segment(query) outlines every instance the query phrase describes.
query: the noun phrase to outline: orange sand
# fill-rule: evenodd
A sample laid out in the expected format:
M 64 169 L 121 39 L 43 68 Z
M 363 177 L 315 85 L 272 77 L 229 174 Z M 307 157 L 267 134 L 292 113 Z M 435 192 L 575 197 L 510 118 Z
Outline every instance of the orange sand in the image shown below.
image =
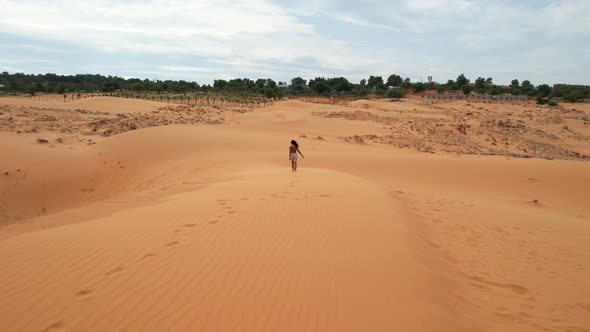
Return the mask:
M 0 98 L 0 275 L 0 331 L 522 331 L 590 331 L 590 166 L 586 157 L 590 150 L 590 130 L 584 119 L 590 112 L 589 105 L 566 105 L 558 111 L 534 105 L 486 104 L 459 102 L 433 104 L 416 98 L 402 101 L 358 101 L 339 106 L 287 100 L 263 109 L 202 109 L 136 100 L 96 98 L 66 103 Z M 297 174 L 290 171 L 287 146 L 292 138 L 299 140 L 304 156 Z M 508 118 L 521 127 L 497 126 L 497 120 Z M 491 135 L 504 145 L 492 145 Z M 456 128 L 469 123 L 465 133 Z

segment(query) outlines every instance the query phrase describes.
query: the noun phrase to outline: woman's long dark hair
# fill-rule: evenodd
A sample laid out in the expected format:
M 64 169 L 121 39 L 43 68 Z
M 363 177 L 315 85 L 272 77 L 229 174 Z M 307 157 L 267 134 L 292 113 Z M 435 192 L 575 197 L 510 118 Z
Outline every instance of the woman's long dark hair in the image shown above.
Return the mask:
M 291 144 L 297 147 L 298 149 L 298 144 L 295 140 L 291 140 Z

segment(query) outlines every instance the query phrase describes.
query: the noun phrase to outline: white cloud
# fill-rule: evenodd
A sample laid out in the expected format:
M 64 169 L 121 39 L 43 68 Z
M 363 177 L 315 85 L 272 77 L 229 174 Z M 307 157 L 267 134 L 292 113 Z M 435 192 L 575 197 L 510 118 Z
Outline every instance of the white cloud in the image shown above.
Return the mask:
M 0 68 L 2 71 L 17 72 L 21 72 L 23 71 L 19 68 L 8 66 L 4 65 L 4 64 L 0 64 Z M 0 62 L 1 63 L 1 59 Z
M 560 38 L 590 38 L 590 20 L 587 15 L 590 11 L 590 2 L 585 0 L 571 0 L 569 1 L 558 1 L 549 5 L 543 9 L 543 13 L 542 17 L 544 21 L 543 23 L 547 28 L 548 33 L 553 37 Z
M 512 73 L 522 73 L 533 79 L 551 81 L 551 77 L 540 76 L 560 73 L 559 61 L 568 61 L 561 76 L 578 71 L 573 81 L 587 80 L 590 64 L 587 56 L 589 49 L 584 40 L 590 40 L 590 22 L 584 14 L 590 12 L 590 0 L 555 0 L 545 6 L 526 5 L 515 0 L 497 1 L 450 0 L 368 0 L 361 3 L 350 0 L 308 0 L 274 2 L 270 0 L 124 1 L 109 0 L 100 2 L 57 0 L 41 4 L 32 0 L 0 0 L 0 6 L 7 15 L 0 16 L 0 30 L 8 34 L 46 41 L 43 45 L 32 45 L 28 42 L 14 48 L 24 56 L 28 50 L 46 55 L 48 61 L 60 62 L 61 52 L 40 52 L 49 49 L 52 41 L 71 45 L 72 52 L 91 52 L 95 50 L 112 54 L 133 53 L 141 64 L 142 55 L 149 55 L 151 61 L 135 69 L 137 73 L 152 73 L 168 77 L 174 74 L 201 78 L 232 77 L 242 73 L 267 77 L 302 76 L 345 76 L 355 81 L 372 74 L 402 73 L 414 79 L 430 75 L 441 81 L 455 77 L 461 72 L 493 76 L 496 71 L 502 73 L 500 80 L 507 80 Z M 173 56 L 195 59 L 195 63 L 174 63 Z M 365 37 L 349 38 L 342 28 Z M 28 62 L 28 68 L 38 68 L 34 59 Z M 0 36 L 0 52 L 7 48 Z M 0 60 L 0 65 L 11 67 L 9 62 Z M 489 65 L 502 67 L 488 69 Z
M 57 61 L 45 59 L 40 59 L 21 57 L 17 57 L 19 58 L 0 58 L 0 63 L 7 64 L 18 64 L 29 63 L 50 64 L 58 64 L 59 62 Z
M 425 11 L 433 11 L 437 13 L 443 12 L 447 12 L 451 11 L 455 12 L 459 10 L 464 10 L 473 5 L 474 3 L 469 1 L 463 0 L 422 0 L 418 1 L 406 0 L 403 3 L 403 7 L 410 11 L 416 12 L 421 14 Z
M 211 72 L 211 68 L 194 67 L 182 66 L 160 66 L 159 68 L 162 70 L 166 71 L 179 72 L 177 71 L 184 72 Z

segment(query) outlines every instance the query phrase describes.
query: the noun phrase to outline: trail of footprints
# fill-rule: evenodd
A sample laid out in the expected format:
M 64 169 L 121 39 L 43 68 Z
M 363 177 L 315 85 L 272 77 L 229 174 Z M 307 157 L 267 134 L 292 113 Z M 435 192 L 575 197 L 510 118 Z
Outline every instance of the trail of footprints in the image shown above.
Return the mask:
M 224 217 L 228 217 L 236 214 L 239 210 L 235 207 L 235 203 L 245 202 L 251 199 L 247 197 L 243 197 L 234 202 L 230 199 L 222 198 L 216 200 L 217 205 L 220 207 L 220 213 L 206 223 L 210 225 L 216 225 L 222 222 Z M 328 194 L 306 194 L 300 197 L 295 197 L 290 189 L 295 187 L 295 182 L 293 179 L 284 190 L 278 193 L 272 193 L 268 195 L 273 199 L 289 199 L 296 200 L 316 198 L 330 198 L 334 196 Z M 200 225 L 197 223 L 186 223 L 176 227 L 173 231 L 175 236 L 184 235 L 188 235 Z M 74 292 L 75 297 L 82 301 L 89 301 L 97 292 L 91 287 L 87 287 Z M 125 266 L 117 266 L 103 273 L 102 278 L 114 278 L 125 272 Z M 157 258 L 159 254 L 155 252 L 147 252 L 137 259 L 136 263 L 143 264 L 148 262 Z M 162 245 L 163 249 L 170 250 L 181 246 L 181 241 L 174 239 Z M 43 331 L 52 331 L 60 328 L 64 326 L 64 322 L 57 322 L 46 327 Z M 259 200 L 266 200 L 268 197 L 258 197 Z
M 512 313 L 508 308 L 499 307 L 493 312 L 496 316 L 512 320 L 516 319 L 521 320 L 525 320 L 529 317 L 527 311 L 532 311 L 535 307 L 535 299 L 531 294 L 530 290 L 520 285 L 504 283 L 500 283 L 490 280 L 483 276 L 472 275 L 468 277 L 472 286 L 480 288 L 486 288 L 493 287 L 503 289 L 523 298 L 525 302 L 521 304 L 523 309 L 519 314 Z M 293 179 L 283 191 L 276 193 L 272 193 L 268 195 L 271 199 L 279 199 L 306 200 L 316 198 L 322 199 L 334 197 L 329 194 L 306 194 L 296 197 L 290 190 L 295 187 L 295 182 Z M 207 224 L 212 225 L 216 225 L 222 222 L 224 217 L 231 216 L 238 212 L 231 199 L 222 198 L 215 200 L 221 211 L 215 218 L 208 221 Z M 199 226 L 197 223 L 185 223 L 175 228 L 174 235 L 186 235 Z M 85 288 L 75 292 L 74 294 L 80 301 L 89 301 L 96 293 L 94 289 L 90 288 Z M 458 202 L 453 202 L 437 200 L 435 201 L 427 201 L 426 205 L 436 212 L 440 212 L 440 207 L 443 208 Z M 125 269 L 122 265 L 104 272 L 103 277 L 108 278 L 113 278 L 120 274 L 124 273 Z M 148 252 L 139 258 L 138 263 L 145 263 L 156 258 L 159 254 L 152 252 Z M 64 326 L 64 322 L 59 321 L 48 326 L 42 331 L 52 331 L 60 329 Z M 171 250 L 181 245 L 181 241 L 174 240 L 163 244 L 163 248 Z M 573 306 L 578 310 L 582 310 L 590 312 L 590 303 L 578 303 Z M 248 197 L 241 197 L 236 203 L 248 201 Z M 268 197 L 258 197 L 258 200 L 266 200 Z M 399 194 L 404 194 L 404 192 L 395 192 Z M 434 217 L 433 213 L 427 217 Z M 438 223 L 441 220 L 434 220 Z M 505 236 L 510 234 L 502 234 Z M 460 226 L 456 224 L 455 227 Z
M 445 244 L 448 248 L 454 243 L 468 246 L 475 250 L 489 247 L 489 243 L 501 243 L 505 246 L 521 248 L 520 254 L 514 256 L 514 259 L 525 260 L 518 266 L 533 269 L 534 265 L 550 259 L 561 264 L 570 264 L 569 260 L 573 255 L 566 250 L 558 251 L 554 249 L 554 257 L 547 257 L 538 252 L 544 249 L 542 237 L 550 231 L 541 229 L 531 229 L 526 232 L 533 237 L 523 241 L 515 241 L 511 235 L 525 230 L 517 226 L 508 227 L 505 223 L 496 222 L 484 227 L 474 227 L 468 214 L 469 209 L 478 207 L 468 202 L 436 199 L 427 199 L 422 202 L 414 199 L 408 199 L 410 210 L 425 223 L 433 222 L 430 231 L 443 233 L 456 240 Z M 465 274 L 469 285 L 483 291 L 495 291 L 511 299 L 518 298 L 518 306 L 506 307 L 500 306 L 495 308 L 491 313 L 498 318 L 515 323 L 532 325 L 538 328 L 547 330 L 547 328 L 533 323 L 543 319 L 557 330 L 562 330 L 564 322 L 563 318 L 551 317 L 540 318 L 538 313 L 536 293 L 534 289 L 530 289 L 521 284 L 501 282 L 492 278 L 489 266 L 483 265 L 474 270 L 475 274 Z M 560 310 L 582 310 L 590 313 L 590 304 L 582 302 L 568 305 L 561 304 Z M 440 216 L 440 212 L 448 213 L 452 210 L 461 209 L 463 218 L 457 217 L 451 220 L 443 221 Z M 536 272 L 555 276 L 556 271 L 545 271 L 544 265 L 536 266 Z M 442 257 L 456 263 L 460 261 L 450 258 L 450 251 L 443 251 Z M 569 331 L 586 331 L 577 326 L 571 325 L 565 329 Z M 581 271 L 585 270 L 585 265 L 576 263 L 575 268 Z M 474 257 L 464 257 L 461 262 L 466 263 Z M 430 240 L 432 246 L 436 248 L 441 247 Z M 463 248 L 457 251 L 465 251 Z
M 235 208 L 229 205 L 231 201 L 230 199 L 217 199 L 217 204 L 222 207 L 223 212 L 217 216 L 217 219 L 212 219 L 214 220 L 209 221 L 209 224 L 218 224 L 224 216 L 223 213 L 225 213 L 229 215 L 236 213 L 237 211 Z M 243 198 L 240 200 L 248 200 L 248 198 Z
M 217 204 L 223 207 L 221 212 L 217 217 L 217 219 L 213 219 L 208 222 L 210 224 L 218 224 L 225 215 L 231 215 L 239 211 L 228 204 L 232 201 L 228 199 L 218 199 Z M 81 300 L 89 300 L 95 293 L 94 289 L 90 288 L 85 288 L 74 292 L 74 295 Z M 198 223 L 186 223 L 181 225 L 174 230 L 175 235 L 185 234 L 198 226 Z M 103 277 L 108 278 L 114 277 L 125 272 L 125 268 L 122 266 L 118 266 L 103 273 Z M 147 262 L 156 258 L 158 254 L 154 252 L 148 252 L 139 257 L 138 262 L 141 263 Z M 177 240 L 173 240 L 163 244 L 163 248 L 172 249 L 179 246 L 181 242 Z M 53 324 L 44 329 L 48 331 L 55 329 L 58 325 Z M 241 198 L 240 201 L 247 201 L 249 198 Z M 63 326 L 63 322 L 60 322 L 59 326 Z

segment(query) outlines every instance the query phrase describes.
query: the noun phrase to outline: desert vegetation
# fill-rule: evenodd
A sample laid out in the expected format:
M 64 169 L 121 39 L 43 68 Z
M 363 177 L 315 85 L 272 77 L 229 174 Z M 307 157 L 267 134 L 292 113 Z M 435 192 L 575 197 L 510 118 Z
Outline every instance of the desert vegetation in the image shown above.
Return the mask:
M 561 84 L 550 85 L 546 84 L 533 85 L 529 80 L 520 81 L 516 78 L 507 86 L 494 84 L 492 77 L 478 77 L 473 82 L 462 73 L 454 80 L 449 80 L 445 83 L 439 83 L 428 77 L 428 82 L 412 82 L 410 78 L 403 78 L 399 75 L 393 73 L 384 80 L 382 76 L 370 76 L 356 84 L 343 77 L 326 78 L 317 77 L 308 81 L 300 77 L 295 77 L 289 82 L 277 82 L 270 78 L 262 79 L 237 78 L 229 80 L 217 79 L 212 85 L 180 80 L 156 80 L 85 74 L 79 75 L 31 74 L 3 72 L 0 76 L 0 94 L 17 94 L 33 96 L 47 94 L 60 94 L 64 101 L 76 100 L 95 94 L 187 104 L 202 105 L 213 105 L 222 104 L 259 106 L 287 96 L 359 97 L 376 96 L 395 98 L 405 97 L 405 93 L 422 93 L 435 90 L 440 94 L 452 93 L 498 95 L 523 95 L 536 99 L 539 104 L 547 104 L 551 101 L 581 102 L 590 98 L 590 86 Z

